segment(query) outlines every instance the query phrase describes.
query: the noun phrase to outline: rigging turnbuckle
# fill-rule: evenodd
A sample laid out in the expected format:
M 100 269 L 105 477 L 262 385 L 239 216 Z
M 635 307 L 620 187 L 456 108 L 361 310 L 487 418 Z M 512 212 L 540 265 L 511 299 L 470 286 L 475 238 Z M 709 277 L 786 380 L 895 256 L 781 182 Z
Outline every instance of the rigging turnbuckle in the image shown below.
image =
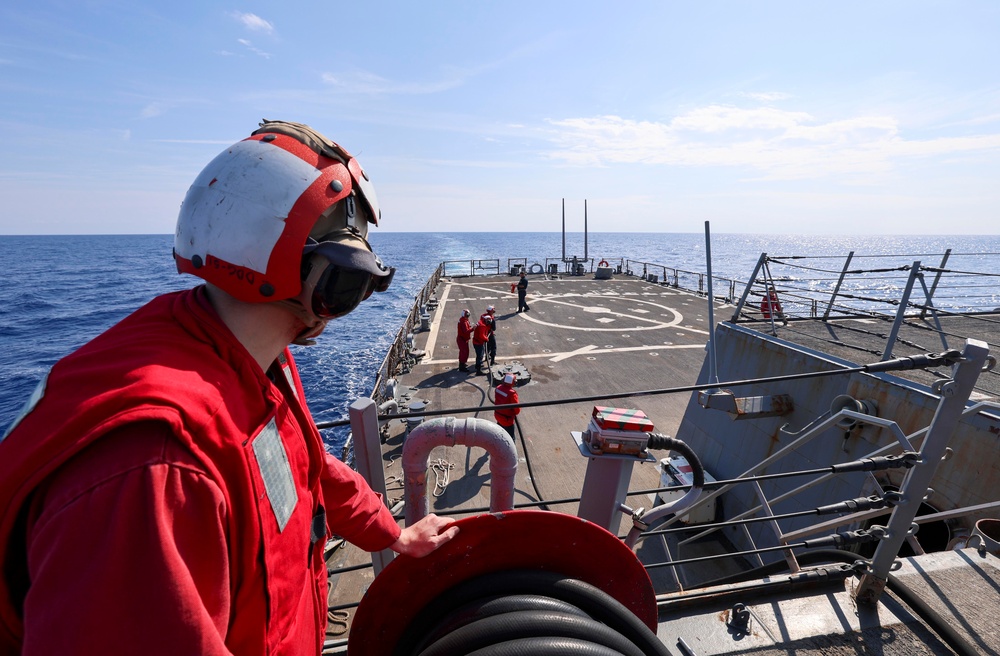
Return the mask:
M 836 473 L 841 473 L 865 471 L 878 471 L 903 467 L 908 469 L 919 463 L 920 459 L 919 452 L 907 451 L 897 455 L 879 456 L 868 458 L 864 458 L 849 462 L 831 465 L 831 472 Z
M 960 350 L 952 349 L 940 354 L 932 354 L 916 355 L 896 358 L 876 363 L 865 365 L 864 370 L 870 373 L 930 368 L 944 365 L 951 366 L 962 361 L 962 356 Z
M 829 505 L 819 507 L 815 510 L 818 515 L 831 514 L 846 512 L 857 512 L 896 506 L 901 500 L 901 494 L 897 492 L 886 492 L 884 496 L 874 495 L 852 499 Z
M 887 531 L 886 527 L 876 525 L 867 529 L 839 532 L 820 538 L 805 540 L 801 545 L 807 548 L 830 548 L 841 549 L 851 545 L 871 542 L 881 540 L 887 536 Z

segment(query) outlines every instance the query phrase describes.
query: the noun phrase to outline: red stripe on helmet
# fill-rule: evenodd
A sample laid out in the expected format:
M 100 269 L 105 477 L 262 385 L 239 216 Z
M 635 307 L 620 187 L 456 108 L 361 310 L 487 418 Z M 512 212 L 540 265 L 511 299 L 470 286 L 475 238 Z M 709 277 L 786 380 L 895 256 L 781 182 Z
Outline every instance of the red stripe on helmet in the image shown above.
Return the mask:
M 275 300 L 293 297 L 301 290 L 300 268 L 303 248 L 312 229 L 323 212 L 350 193 L 351 189 L 350 175 L 346 167 L 325 157 L 321 159 L 335 163 L 323 169 L 320 176 L 300 196 L 293 205 L 286 220 L 286 226 L 271 253 L 267 267 L 269 281 L 274 285 L 276 291 Z M 336 179 L 342 184 L 341 191 L 336 192 L 330 184 Z M 290 262 L 296 262 L 296 267 L 281 266 L 277 263 Z M 286 275 L 281 277 L 279 271 L 284 271 Z

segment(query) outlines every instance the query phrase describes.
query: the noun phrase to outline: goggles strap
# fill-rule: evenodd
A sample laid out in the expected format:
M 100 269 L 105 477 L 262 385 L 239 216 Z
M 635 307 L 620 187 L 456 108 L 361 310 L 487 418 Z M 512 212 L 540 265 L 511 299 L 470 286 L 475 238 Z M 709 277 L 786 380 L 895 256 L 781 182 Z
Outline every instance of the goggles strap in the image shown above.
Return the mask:
M 302 282 L 301 290 L 297 296 L 276 302 L 291 310 L 307 327 L 293 343 L 303 345 L 313 345 L 315 341 L 301 341 L 304 335 L 309 338 L 309 334 L 326 321 L 312 312 L 312 296 L 317 284 L 328 266 L 332 266 L 327 259 L 317 255 L 305 255 L 308 259 L 309 273 Z
M 312 254 L 308 256 L 309 272 L 307 276 L 303 281 L 303 292 L 307 292 L 310 298 L 325 270 L 334 264 L 324 257 L 317 254 Z

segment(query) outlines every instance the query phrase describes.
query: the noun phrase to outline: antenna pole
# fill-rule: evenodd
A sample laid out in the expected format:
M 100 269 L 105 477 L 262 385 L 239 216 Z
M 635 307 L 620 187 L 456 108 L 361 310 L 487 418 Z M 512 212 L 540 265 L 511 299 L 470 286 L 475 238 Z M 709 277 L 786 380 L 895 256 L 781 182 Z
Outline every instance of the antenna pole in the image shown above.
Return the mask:
M 565 211 L 565 197 L 562 200 L 562 258 L 565 263 L 566 260 L 566 244 Z
M 584 203 L 584 262 L 588 261 L 588 242 L 587 211 L 587 201 L 585 198 Z
M 719 380 L 717 370 L 717 366 L 715 342 L 714 301 L 713 288 L 712 265 L 711 247 L 710 226 L 710 221 L 705 221 L 706 260 L 707 272 L 708 310 L 709 342 L 709 368 L 710 382 L 718 384 Z

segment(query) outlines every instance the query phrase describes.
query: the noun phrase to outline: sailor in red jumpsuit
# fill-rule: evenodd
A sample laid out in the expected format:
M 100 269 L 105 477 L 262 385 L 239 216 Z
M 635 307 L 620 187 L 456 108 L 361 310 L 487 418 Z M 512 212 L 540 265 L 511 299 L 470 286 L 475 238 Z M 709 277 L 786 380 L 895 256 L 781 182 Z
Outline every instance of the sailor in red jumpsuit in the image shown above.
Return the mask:
M 760 304 L 762 315 L 764 319 L 771 319 L 773 317 L 787 325 L 788 321 L 784 315 L 783 310 L 778 298 L 777 293 L 774 287 L 770 287 L 766 296 L 762 299 Z
M 492 367 L 495 363 L 497 348 L 495 330 L 496 332 L 496 325 L 495 308 L 493 305 L 489 305 L 486 312 L 481 315 L 480 319 L 480 323 L 484 325 L 486 330 L 485 358 L 489 367 Z
M 514 386 L 516 382 L 516 376 L 512 373 L 507 373 L 502 382 L 495 388 L 495 405 L 518 404 L 518 395 Z M 520 413 L 520 408 L 496 408 L 494 411 L 495 421 L 514 439 L 515 434 L 514 430 L 515 420 L 516 416 Z
M 467 363 L 469 355 L 469 341 L 473 333 L 473 329 L 469 318 L 470 314 L 469 309 L 464 309 L 458 322 L 457 331 L 457 342 L 459 353 L 459 370 L 464 372 L 468 371 Z
M 52 367 L 0 443 L 0 654 L 320 654 L 327 616 L 327 575 L 322 550 L 331 532 L 371 551 L 388 548 L 414 556 L 425 555 L 454 536 L 457 529 L 438 516 L 400 530 L 383 501 L 357 473 L 327 454 L 307 408 L 289 343 L 309 343 L 331 319 L 349 313 L 373 291 L 385 291 L 394 273 L 373 254 L 364 236 L 380 216 L 369 181 L 349 152 L 303 125 L 268 121 L 249 138 L 222 152 L 194 182 L 180 210 L 173 253 L 179 270 L 203 278 L 205 286 L 159 297 Z
M 477 376 L 483 373 L 482 368 L 486 346 L 488 342 L 490 334 L 490 328 L 488 324 L 484 322 L 481 316 L 474 329 L 472 339 L 473 346 L 476 356 L 476 374 Z M 489 361 L 486 359 L 487 369 L 489 368 Z

